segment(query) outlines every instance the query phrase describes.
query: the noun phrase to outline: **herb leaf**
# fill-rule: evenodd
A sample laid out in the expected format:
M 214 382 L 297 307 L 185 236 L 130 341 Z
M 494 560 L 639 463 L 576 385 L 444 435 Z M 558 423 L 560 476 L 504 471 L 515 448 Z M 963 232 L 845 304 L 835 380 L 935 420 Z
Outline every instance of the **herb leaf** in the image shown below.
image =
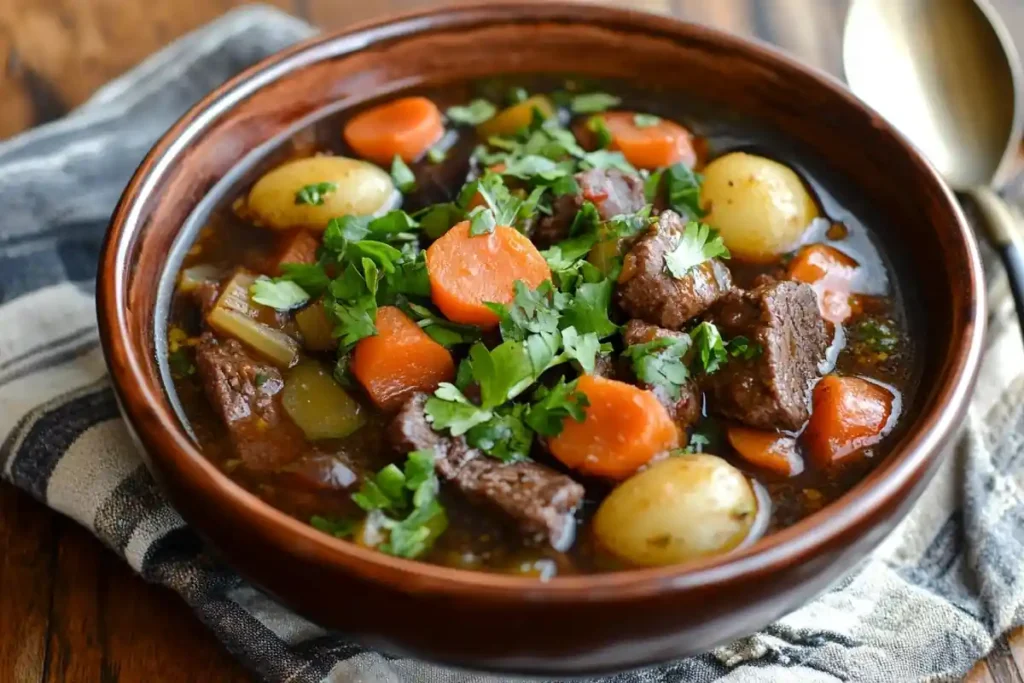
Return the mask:
M 587 122 L 586 126 L 589 131 L 593 133 L 595 142 L 598 149 L 604 149 L 610 146 L 613 138 L 611 133 L 606 124 L 604 117 L 600 116 L 593 116 Z
M 665 255 L 665 264 L 668 271 L 674 278 L 681 279 L 686 276 L 691 269 L 711 259 L 718 257 L 728 258 L 730 254 L 719 234 L 706 224 L 690 221 L 686 225 L 676 244 L 672 250 Z
M 496 411 L 491 419 L 470 429 L 466 434 L 467 443 L 471 446 L 479 449 L 503 462 L 511 462 L 528 459 L 533 439 L 533 434 L 524 420 L 528 406 L 524 404 L 509 404 Z
M 458 388 L 448 383 L 441 383 L 433 396 L 429 397 L 425 404 L 425 413 L 435 431 L 449 430 L 452 436 L 459 436 L 466 433 L 471 428 L 488 420 L 492 417 L 491 411 L 483 409 L 470 402 Z
M 678 163 L 664 169 L 665 181 L 668 197 L 668 206 L 685 218 L 691 220 L 699 219 L 705 215 L 700 203 L 700 194 L 703 178 L 683 163 Z
M 601 92 L 583 94 L 574 96 L 570 101 L 569 106 L 573 113 L 578 114 L 586 114 L 602 112 L 619 105 L 622 101 L 620 97 Z
M 730 356 L 747 360 L 751 360 L 760 356 L 763 350 L 760 344 L 750 341 L 746 336 L 735 336 L 726 344 L 726 348 Z
M 643 113 L 638 113 L 633 116 L 634 125 L 638 128 L 646 128 L 658 125 L 662 120 L 659 116 Z
M 481 207 L 476 207 L 470 212 L 468 216 L 470 220 L 469 232 L 470 236 L 478 236 L 493 233 L 496 226 L 496 222 L 494 214 L 491 210 Z
M 719 330 L 714 324 L 703 321 L 689 333 L 695 350 L 693 363 L 699 369 L 708 374 L 714 373 L 729 359 Z
M 574 327 L 568 327 L 562 331 L 562 341 L 566 357 L 577 362 L 585 373 L 591 374 L 595 371 L 596 357 L 601 347 L 600 341 L 595 333 L 580 334 Z
M 294 202 L 297 205 L 323 205 L 325 200 L 326 195 L 337 190 L 337 184 L 333 182 L 321 182 L 303 186 L 296 192 Z
M 458 124 L 475 126 L 492 118 L 497 112 L 497 107 L 488 100 L 478 98 L 471 101 L 468 105 L 450 107 L 446 112 L 447 117 L 454 123 Z
M 321 264 L 286 263 L 281 265 L 282 275 L 280 279 L 292 281 L 305 291 L 312 298 L 320 296 L 330 284 L 330 280 Z
M 253 302 L 282 311 L 288 311 L 300 307 L 309 301 L 310 296 L 301 286 L 290 280 L 279 279 L 275 280 L 262 276 L 254 281 L 250 288 L 250 297 Z
M 391 165 L 390 174 L 396 188 L 404 194 L 411 192 L 416 189 L 416 178 L 412 171 L 400 156 L 396 154 L 393 159 Z
M 402 471 L 392 463 L 364 481 L 361 490 L 351 496 L 354 502 L 368 512 L 367 524 L 387 532 L 387 539 L 377 546 L 380 551 L 400 557 L 415 558 L 426 552 L 447 527 L 447 516 L 444 509 L 437 500 L 439 485 L 434 464 L 435 455 L 432 451 L 422 450 L 409 453 Z
M 573 327 L 581 334 L 594 333 L 600 340 L 618 331 L 618 326 L 611 321 L 608 314 L 614 283 L 611 279 L 607 278 L 598 282 L 586 282 L 577 286 L 564 310 L 561 323 L 565 327 Z
M 310 518 L 309 522 L 311 526 L 320 531 L 339 538 L 350 538 L 355 532 L 357 524 L 354 520 L 344 518 L 329 518 L 316 515 Z
M 687 335 L 678 337 L 662 337 L 645 343 L 632 345 L 627 348 L 624 355 L 631 360 L 633 372 L 640 381 L 662 390 L 674 401 L 680 397 L 683 386 L 687 383 L 690 377 L 690 372 L 684 359 L 691 346 L 691 340 Z
M 576 391 L 576 382 L 566 383 L 563 376 L 552 388 L 540 387 L 534 395 L 536 401 L 530 408 L 526 418 L 526 423 L 539 434 L 550 437 L 561 433 L 564 420 L 569 417 L 582 422 L 585 418 L 585 408 L 589 406 L 588 398 L 581 392 Z

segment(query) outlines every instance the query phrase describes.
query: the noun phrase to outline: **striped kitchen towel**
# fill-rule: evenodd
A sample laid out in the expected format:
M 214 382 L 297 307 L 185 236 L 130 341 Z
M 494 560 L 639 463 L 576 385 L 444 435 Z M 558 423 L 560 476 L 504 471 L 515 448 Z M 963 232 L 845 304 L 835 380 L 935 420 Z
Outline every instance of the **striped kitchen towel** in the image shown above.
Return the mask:
M 199 538 L 162 499 L 119 419 L 97 340 L 93 298 L 96 257 L 111 210 L 135 166 L 160 133 L 195 100 L 235 72 L 268 53 L 311 33 L 310 26 L 272 10 L 252 7 L 231 14 L 171 46 L 99 92 L 91 101 L 65 119 L 0 144 L 0 471 L 5 479 L 90 529 L 144 577 L 178 592 L 232 653 L 263 681 L 474 681 L 497 680 L 368 651 L 293 614 L 246 583 L 207 552 Z M 927 681 L 957 679 L 1008 629 L 1024 622 L 1022 571 L 1024 564 L 1024 355 L 1002 276 L 992 270 L 993 293 L 987 353 L 964 437 L 914 511 L 873 555 L 832 590 L 762 632 L 705 655 L 606 679 L 628 683 L 643 681 Z

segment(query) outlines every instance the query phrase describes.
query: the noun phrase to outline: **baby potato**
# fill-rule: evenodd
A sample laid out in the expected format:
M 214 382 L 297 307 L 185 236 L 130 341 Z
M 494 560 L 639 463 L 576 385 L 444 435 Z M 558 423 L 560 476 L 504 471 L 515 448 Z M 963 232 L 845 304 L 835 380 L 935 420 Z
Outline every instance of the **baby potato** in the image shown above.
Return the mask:
M 745 475 L 721 458 L 706 454 L 694 454 L 668 458 L 633 476 L 618 487 L 602 502 L 594 518 L 593 529 L 599 543 L 618 557 L 638 565 L 654 566 L 674 564 L 725 552 L 736 547 L 748 536 L 757 514 L 758 504 L 753 488 Z
M 364 161 L 338 156 L 315 156 L 288 162 L 266 173 L 253 186 L 248 195 L 247 208 L 255 220 L 266 227 L 279 230 L 305 228 L 317 231 L 324 230 L 329 220 L 346 214 L 369 215 L 388 210 L 396 206 L 400 197 L 393 184 L 389 174 L 377 166 Z M 335 187 L 325 189 L 321 194 L 322 204 L 296 203 L 297 195 L 304 187 L 332 182 Z
M 704 220 L 719 231 L 725 244 L 736 258 L 756 262 L 771 262 L 794 247 L 818 212 L 815 202 L 797 174 L 787 166 L 766 158 L 741 152 L 734 152 L 714 160 L 703 170 L 702 206 L 708 213 Z

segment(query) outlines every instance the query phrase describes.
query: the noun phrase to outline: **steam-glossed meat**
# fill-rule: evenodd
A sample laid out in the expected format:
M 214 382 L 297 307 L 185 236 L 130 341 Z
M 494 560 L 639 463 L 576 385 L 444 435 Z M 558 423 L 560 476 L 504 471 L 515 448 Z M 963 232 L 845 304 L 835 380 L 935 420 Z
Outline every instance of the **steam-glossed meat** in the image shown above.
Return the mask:
M 542 249 L 569 237 L 569 230 L 577 213 L 586 201 L 592 201 L 604 221 L 618 215 L 635 213 L 646 205 L 642 180 L 636 176 L 625 174 L 617 169 L 598 169 L 594 168 L 574 175 L 580 192 L 559 196 L 552 205 L 553 214 L 541 220 L 532 236 L 533 241 Z
M 809 417 L 810 391 L 819 374 L 818 367 L 825 357 L 828 336 L 813 289 L 806 284 L 789 281 L 780 281 L 760 286 L 750 291 L 735 290 L 726 296 L 711 310 L 708 319 L 717 325 L 724 339 L 743 336 L 760 346 L 762 352 L 754 359 L 730 358 L 725 366 L 702 381 L 710 412 L 759 428 L 798 430 Z
M 286 465 L 299 457 L 305 449 L 303 433 L 286 417 L 277 395 L 284 387 L 282 376 L 276 367 L 253 359 L 239 342 L 231 339 L 221 341 L 209 333 L 205 333 L 196 348 L 196 364 L 207 398 L 228 429 L 237 455 L 248 468 L 255 470 L 270 470 Z
M 678 330 L 691 319 L 701 314 L 732 287 L 730 270 L 718 259 L 713 259 L 693 268 L 678 280 L 666 269 L 665 256 L 675 248 L 685 229 L 686 222 L 675 212 L 666 210 L 626 254 L 619 280 L 618 295 L 619 304 L 629 315 L 654 325 L 672 330 Z
M 463 437 L 449 437 L 435 432 L 427 421 L 424 411 L 427 395 L 419 394 L 410 399 L 395 417 L 390 434 L 394 448 L 403 453 L 423 449 L 435 450 L 436 469 L 441 479 L 453 485 L 470 500 L 487 505 L 508 517 L 525 536 L 549 542 L 554 548 L 563 550 L 572 542 L 575 526 L 574 512 L 582 501 L 584 490 L 582 486 L 568 477 L 540 464 L 530 461 L 506 463 L 482 454 L 469 446 Z
M 702 404 L 702 393 L 694 380 L 690 379 L 681 389 L 679 397 L 674 400 L 663 388 L 650 386 L 642 382 L 637 382 L 638 386 L 651 390 L 668 411 L 673 420 L 682 430 L 695 423 L 701 418 Z M 623 339 L 627 346 L 647 343 L 662 338 L 677 338 L 685 336 L 683 333 L 665 329 L 635 319 L 629 321 L 623 330 Z

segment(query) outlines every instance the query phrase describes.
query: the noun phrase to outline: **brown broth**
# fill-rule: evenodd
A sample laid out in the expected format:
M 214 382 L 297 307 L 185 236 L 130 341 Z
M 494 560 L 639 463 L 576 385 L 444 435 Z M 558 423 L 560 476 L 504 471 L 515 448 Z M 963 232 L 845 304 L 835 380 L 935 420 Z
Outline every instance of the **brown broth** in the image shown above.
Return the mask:
M 827 166 L 810 154 L 797 154 L 770 132 L 666 92 L 638 91 L 620 83 L 602 83 L 596 88 L 621 95 L 624 108 L 650 112 L 678 121 L 706 140 L 710 159 L 736 149 L 753 150 L 794 167 L 814 191 L 828 220 L 817 221 L 804 240 L 836 245 L 859 261 L 861 277 L 856 290 L 868 294 L 863 311 L 845 325 L 846 331 L 869 319 L 886 320 L 899 332 L 899 350 L 889 354 L 865 351 L 861 345 L 846 343 L 839 330 L 837 372 L 868 377 L 895 389 L 906 407 L 913 399 L 917 373 L 915 342 L 898 276 L 879 248 L 884 221 L 858 202 L 855 194 L 828 177 Z M 307 458 L 282 472 L 256 473 L 239 466 L 226 431 L 208 405 L 196 375 L 175 375 L 174 386 L 185 416 L 206 456 L 236 481 L 277 508 L 306 522 L 312 515 L 341 516 L 358 513 L 350 498 L 355 474 L 373 471 L 401 457 L 386 448 L 386 418 L 379 416 L 346 440 L 311 443 Z M 566 554 L 525 544 L 503 524 L 442 489 L 442 501 L 448 510 L 450 525 L 425 560 L 452 566 L 542 576 L 612 570 L 624 566 L 598 549 L 590 534 L 589 521 L 609 487 L 602 482 L 586 480 L 587 500 L 578 515 L 577 540 Z M 339 132 L 352 111 L 328 117 L 293 137 L 269 156 L 223 197 L 182 267 L 209 263 L 227 270 L 239 265 L 265 273 L 269 259 L 286 237 L 251 225 L 231 207 L 259 174 L 288 159 L 320 152 L 350 154 Z M 761 483 L 771 499 L 769 531 L 788 526 L 841 496 L 881 460 L 901 431 L 898 427 L 878 445 L 845 459 L 850 464 L 827 474 L 808 466 L 796 477 L 784 478 L 750 467 L 728 447 L 721 421 L 705 417 L 696 429 L 712 437 L 707 451 L 720 455 Z M 429 204 L 452 199 L 464 181 L 469 165 L 468 156 L 477 142 L 470 128 L 459 128 L 445 161 L 437 166 L 424 162 L 412 165 L 421 189 L 407 198 L 403 208 L 410 212 Z M 565 81 L 545 76 L 421 91 L 443 108 L 517 83 L 536 93 L 556 89 Z M 191 298 L 175 293 L 169 323 L 194 337 L 201 329 L 199 310 Z M 748 286 L 758 274 L 779 272 L 781 266 L 750 265 L 734 260 L 728 263 L 739 286 Z M 827 190 L 850 196 L 850 209 Z M 872 220 L 874 233 L 861 220 Z

